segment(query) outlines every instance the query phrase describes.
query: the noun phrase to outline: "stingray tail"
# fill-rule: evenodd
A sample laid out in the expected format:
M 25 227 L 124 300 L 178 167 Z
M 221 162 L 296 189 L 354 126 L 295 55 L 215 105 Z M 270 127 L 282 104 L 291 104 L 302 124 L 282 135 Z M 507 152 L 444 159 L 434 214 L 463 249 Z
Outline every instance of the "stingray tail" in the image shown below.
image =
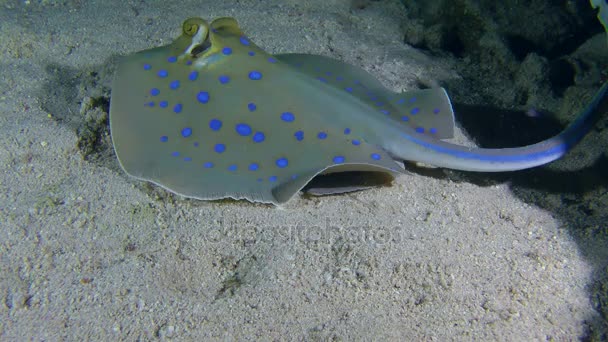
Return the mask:
M 414 160 L 437 166 L 468 171 L 498 172 L 505 171 L 511 171 L 530 168 L 546 164 L 562 157 L 580 141 L 593 127 L 599 118 L 608 111 L 608 82 L 603 85 L 590 102 L 567 128 L 559 134 L 551 138 L 535 144 L 522 147 L 498 149 L 470 148 L 441 141 L 432 141 L 414 136 L 402 135 L 402 137 L 419 146 L 414 152 L 400 153 L 395 150 L 393 154 L 406 160 Z

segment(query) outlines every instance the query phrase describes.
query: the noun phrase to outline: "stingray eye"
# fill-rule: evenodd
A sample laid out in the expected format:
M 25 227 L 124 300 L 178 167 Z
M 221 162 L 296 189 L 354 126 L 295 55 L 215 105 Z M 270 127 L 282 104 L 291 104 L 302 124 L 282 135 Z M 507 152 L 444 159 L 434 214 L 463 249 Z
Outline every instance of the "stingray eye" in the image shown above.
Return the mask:
M 198 33 L 202 26 L 203 27 L 207 28 L 207 24 L 203 19 L 194 17 L 188 19 L 183 22 L 182 28 L 183 34 L 188 36 L 193 37 Z
M 200 54 L 206 51 L 211 45 L 209 38 L 209 25 L 206 21 L 201 18 L 193 17 L 195 18 L 190 18 L 185 21 L 182 26 L 183 35 L 192 41 L 186 52 L 190 54 L 192 57 L 196 57 Z
M 237 22 L 234 18 L 228 17 L 224 17 L 213 20 L 210 25 L 213 32 L 221 32 L 225 34 L 230 34 L 239 36 L 243 34 L 239 27 Z

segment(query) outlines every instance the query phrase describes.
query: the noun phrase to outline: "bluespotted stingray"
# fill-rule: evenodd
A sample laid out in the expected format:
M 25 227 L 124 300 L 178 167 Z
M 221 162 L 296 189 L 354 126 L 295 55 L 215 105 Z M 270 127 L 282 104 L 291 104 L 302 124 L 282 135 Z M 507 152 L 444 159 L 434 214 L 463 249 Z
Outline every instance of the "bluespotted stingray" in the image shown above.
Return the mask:
M 168 45 L 139 52 L 126 57 L 120 64 L 112 88 L 110 120 L 113 143 L 120 164 L 129 175 L 155 183 L 179 195 L 206 200 L 228 198 L 278 204 L 286 202 L 318 174 L 351 171 L 382 171 L 394 175 L 404 172 L 400 161 L 413 161 L 446 168 L 475 171 L 504 171 L 528 168 L 544 164 L 561 157 L 588 132 L 601 112 L 607 110 L 606 85 L 602 88 L 577 119 L 560 134 L 537 144 L 518 148 L 490 149 L 464 147 L 443 141 L 453 137 L 454 119 L 449 98 L 443 88 L 419 90 L 397 93 L 387 90 L 370 74 L 359 68 L 327 57 L 305 54 L 268 54 L 253 43 L 241 30 L 234 18 L 220 18 L 208 23 L 200 18 L 190 18 L 183 23 L 181 36 Z

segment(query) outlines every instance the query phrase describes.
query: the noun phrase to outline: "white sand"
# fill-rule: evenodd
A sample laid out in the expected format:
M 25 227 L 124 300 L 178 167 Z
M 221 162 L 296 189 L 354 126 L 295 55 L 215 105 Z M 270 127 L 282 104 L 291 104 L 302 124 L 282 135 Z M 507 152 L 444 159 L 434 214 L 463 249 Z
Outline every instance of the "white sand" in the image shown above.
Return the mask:
M 593 267 L 583 258 L 566 225 L 549 212 L 525 203 L 512 193 L 508 184 L 483 186 L 414 174 L 399 177 L 392 186 L 352 194 L 308 199 L 298 195 L 282 208 L 239 202 L 208 202 L 185 200 L 143 186 L 118 169 L 114 158 L 93 162 L 83 161 L 73 124 L 47 117 L 69 117 L 67 113 L 46 113 L 41 104 L 49 96 L 48 87 L 61 73 L 98 70 L 113 57 L 167 43 L 179 34 L 181 22 L 189 16 L 234 16 L 254 42 L 272 52 L 308 52 L 332 56 L 365 67 L 393 90 L 412 88 L 418 78 L 439 80 L 456 76 L 447 60 L 432 59 L 402 44 L 399 25 L 401 6 L 397 0 L 374 3 L 362 11 L 350 11 L 348 1 L 236 1 L 223 5 L 210 1 L 141 2 L 140 1 L 69 1 L 56 5 L 5 1 L 0 9 L 0 166 L 0 340 L 124 340 L 227 338 L 316 339 L 509 340 L 572 340 L 584 335 L 587 323 L 598 318 L 586 291 Z M 83 122 L 77 111 L 71 118 Z

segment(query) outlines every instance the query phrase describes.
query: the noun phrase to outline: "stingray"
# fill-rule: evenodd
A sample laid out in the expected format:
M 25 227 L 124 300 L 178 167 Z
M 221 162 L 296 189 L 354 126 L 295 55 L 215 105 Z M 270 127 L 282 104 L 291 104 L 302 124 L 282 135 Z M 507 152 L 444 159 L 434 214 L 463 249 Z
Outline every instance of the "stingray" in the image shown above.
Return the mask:
M 371 75 L 362 69 L 328 57 L 306 54 L 268 54 L 243 33 L 234 18 L 220 18 L 208 23 L 200 18 L 190 18 L 183 23 L 181 34 L 172 44 L 135 53 L 122 59 L 113 82 L 110 109 L 111 134 L 116 154 L 123 169 L 131 176 L 154 183 L 182 196 L 206 200 L 229 198 L 276 204 L 285 203 L 317 175 L 350 171 L 381 172 L 396 175 L 404 172 L 402 161 L 410 161 L 459 170 L 496 172 L 524 169 L 546 164 L 561 157 L 585 135 L 608 106 L 605 84 L 589 104 L 565 130 L 553 138 L 525 147 L 497 149 L 471 148 L 444 142 L 454 134 L 454 116 L 448 96 L 443 88 L 418 90 L 396 93 L 385 88 Z

